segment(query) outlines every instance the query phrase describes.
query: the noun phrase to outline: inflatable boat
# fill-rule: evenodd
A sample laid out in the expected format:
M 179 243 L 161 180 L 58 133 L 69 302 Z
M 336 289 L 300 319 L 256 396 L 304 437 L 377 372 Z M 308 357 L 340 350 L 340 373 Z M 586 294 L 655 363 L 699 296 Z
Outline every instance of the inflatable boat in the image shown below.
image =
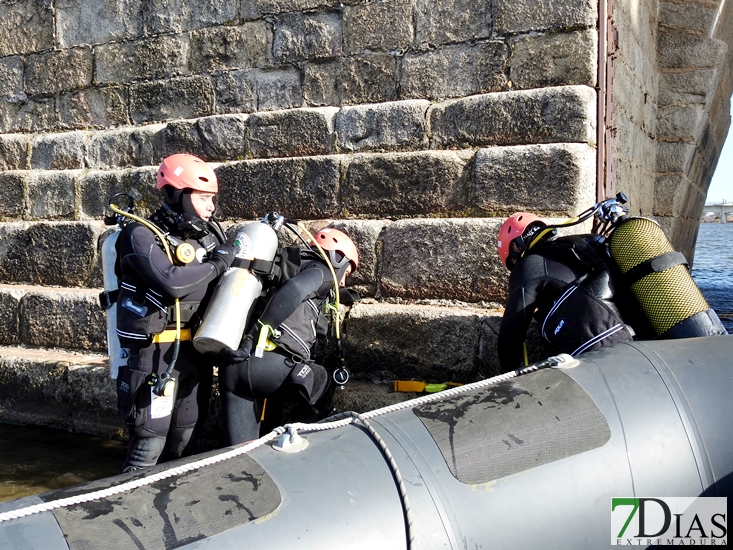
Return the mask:
M 0 504 L 0 549 L 81 549 L 381 549 L 586 549 L 611 546 L 611 502 L 614 497 L 727 497 L 733 493 L 733 337 L 714 337 L 631 343 L 575 357 L 558 356 L 514 372 L 367 413 L 342 415 L 320 423 L 284 426 L 255 441 L 136 472 Z

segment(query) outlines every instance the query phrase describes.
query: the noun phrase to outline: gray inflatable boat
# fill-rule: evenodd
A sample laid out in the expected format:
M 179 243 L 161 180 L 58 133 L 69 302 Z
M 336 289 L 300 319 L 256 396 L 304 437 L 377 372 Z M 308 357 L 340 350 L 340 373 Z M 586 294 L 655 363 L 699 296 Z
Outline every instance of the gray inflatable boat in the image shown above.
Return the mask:
M 553 549 L 603 548 L 611 545 L 611 499 L 615 497 L 667 497 L 730 496 L 733 492 L 733 337 L 722 336 L 626 344 L 577 357 L 561 356 L 523 370 L 368 413 L 331 419 L 325 423 L 281 428 L 258 441 L 71 488 L 0 504 L 0 548 L 5 549 L 294 549 Z

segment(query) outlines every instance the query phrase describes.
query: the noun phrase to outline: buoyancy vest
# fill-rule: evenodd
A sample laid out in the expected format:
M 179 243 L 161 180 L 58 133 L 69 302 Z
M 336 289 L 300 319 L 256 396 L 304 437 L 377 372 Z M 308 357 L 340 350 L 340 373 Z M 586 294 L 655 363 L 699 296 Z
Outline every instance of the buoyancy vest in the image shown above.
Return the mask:
M 167 296 L 159 289 L 153 288 L 140 277 L 133 273 L 122 273 L 120 249 L 121 237 L 116 243 L 117 258 L 115 264 L 115 270 L 120 284 L 116 296 L 108 296 L 109 301 L 117 301 L 117 326 L 116 331 L 122 348 L 138 349 L 149 346 L 153 336 L 176 326 L 176 315 L 173 298 Z M 202 288 L 183 299 L 179 300 L 180 320 L 182 328 L 195 329 L 200 322 L 199 312 L 202 301 L 208 298 L 207 287 Z M 184 241 L 195 247 L 197 258 L 204 258 L 218 245 L 221 238 L 208 232 Z
M 295 311 L 276 328 L 270 339 L 277 347 L 288 352 L 298 362 L 307 362 L 311 360 L 314 354 L 314 345 L 317 340 L 327 338 L 330 328 L 330 317 L 326 313 L 331 293 L 319 294 L 317 289 L 313 289 L 313 293 L 296 307 Z M 323 259 L 315 252 L 295 246 L 279 248 L 275 261 L 277 266 L 277 278 L 272 290 L 273 291 L 288 280 L 309 267 L 313 263 L 324 264 Z M 266 303 L 270 298 L 273 292 L 269 292 L 262 301 Z
M 585 265 L 588 271 L 559 290 L 559 295 L 552 296 L 552 303 L 546 307 L 541 324 L 541 334 L 550 343 L 558 353 L 567 353 L 572 355 L 633 340 L 633 331 L 623 320 L 620 313 L 613 300 L 615 293 L 610 260 L 606 253 L 604 239 L 598 235 L 573 235 L 537 245 L 535 252 L 550 247 L 554 250 L 562 252 Z

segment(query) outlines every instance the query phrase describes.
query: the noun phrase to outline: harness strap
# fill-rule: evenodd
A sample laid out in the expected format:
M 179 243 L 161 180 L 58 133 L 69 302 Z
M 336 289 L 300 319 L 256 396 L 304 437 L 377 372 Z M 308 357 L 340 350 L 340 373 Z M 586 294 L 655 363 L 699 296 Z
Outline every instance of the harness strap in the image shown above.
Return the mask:
M 269 276 L 273 274 L 275 265 L 274 261 L 269 261 L 257 258 L 252 260 L 241 258 L 236 258 L 231 265 L 238 268 L 248 269 L 258 274 Z
M 623 276 L 626 284 L 630 286 L 649 274 L 664 271 L 678 265 L 689 265 L 685 257 L 682 253 L 675 251 L 671 251 L 650 259 L 635 266 L 626 272 Z
M 105 310 L 109 309 L 112 305 L 116 303 L 118 298 L 119 292 L 119 288 L 111 291 L 104 291 L 99 294 L 99 303 L 101 308 Z

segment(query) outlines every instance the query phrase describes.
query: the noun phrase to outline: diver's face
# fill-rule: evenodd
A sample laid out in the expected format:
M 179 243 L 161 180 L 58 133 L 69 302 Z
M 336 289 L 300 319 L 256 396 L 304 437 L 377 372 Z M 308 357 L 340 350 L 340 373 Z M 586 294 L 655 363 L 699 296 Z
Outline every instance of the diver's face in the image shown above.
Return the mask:
M 190 195 L 190 201 L 196 215 L 203 220 L 207 222 L 209 221 L 215 210 L 214 199 L 216 195 L 213 193 L 193 190 Z

